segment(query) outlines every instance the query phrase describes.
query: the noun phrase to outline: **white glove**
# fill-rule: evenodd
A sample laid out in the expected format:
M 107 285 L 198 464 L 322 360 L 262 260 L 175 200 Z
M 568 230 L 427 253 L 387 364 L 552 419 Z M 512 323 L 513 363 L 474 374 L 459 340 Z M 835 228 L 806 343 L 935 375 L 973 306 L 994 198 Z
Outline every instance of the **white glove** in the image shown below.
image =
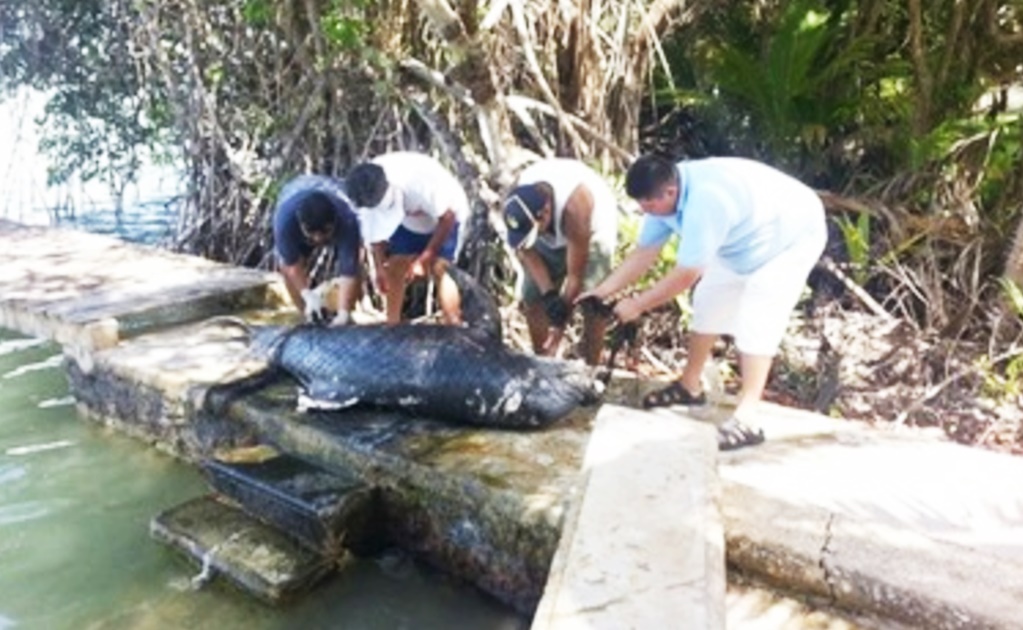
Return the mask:
M 351 312 L 347 310 L 341 309 L 333 319 L 330 323 L 331 326 L 340 326 L 349 324 L 352 320 L 351 316 Z
M 314 323 L 319 323 L 323 318 L 323 314 L 324 308 L 323 299 L 319 292 L 313 289 L 305 289 L 300 293 L 305 305 L 304 310 L 304 315 L 307 322 Z

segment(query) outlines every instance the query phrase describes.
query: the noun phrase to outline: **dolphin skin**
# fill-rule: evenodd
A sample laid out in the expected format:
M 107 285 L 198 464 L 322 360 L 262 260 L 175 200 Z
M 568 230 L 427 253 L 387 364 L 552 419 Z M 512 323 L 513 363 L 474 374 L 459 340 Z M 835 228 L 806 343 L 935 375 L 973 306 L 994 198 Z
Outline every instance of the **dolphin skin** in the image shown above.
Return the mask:
M 578 406 L 597 402 L 600 387 L 588 369 L 582 365 L 513 352 L 493 337 L 476 330 L 457 326 L 403 324 L 332 327 L 301 326 L 287 330 L 253 327 L 256 346 L 273 346 L 271 364 L 294 378 L 314 401 L 344 407 L 361 404 L 400 409 L 437 420 L 504 428 L 533 428 L 545 426 L 567 415 Z
M 403 410 L 416 415 L 444 421 L 502 428 L 535 428 L 549 425 L 581 405 L 596 403 L 603 387 L 590 368 L 580 364 L 523 354 L 510 349 L 502 343 L 500 312 L 492 298 L 468 273 L 451 265 L 445 269 L 460 289 L 464 326 L 421 324 L 373 325 L 329 327 L 302 325 L 295 327 L 269 326 L 247 326 L 252 348 L 267 357 L 272 368 L 292 376 L 316 405 L 333 408 L 366 405 Z

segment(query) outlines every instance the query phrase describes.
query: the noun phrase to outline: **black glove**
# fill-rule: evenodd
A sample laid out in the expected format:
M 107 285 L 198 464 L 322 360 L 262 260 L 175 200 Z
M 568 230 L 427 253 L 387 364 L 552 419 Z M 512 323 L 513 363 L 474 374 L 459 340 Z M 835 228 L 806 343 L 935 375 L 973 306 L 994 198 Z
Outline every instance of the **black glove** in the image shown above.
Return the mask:
M 567 325 L 570 318 L 571 310 L 570 306 L 561 296 L 559 290 L 553 289 L 542 295 L 541 302 L 545 312 L 552 326 L 558 328 L 563 328 Z
M 598 297 L 592 295 L 585 298 L 579 302 L 579 306 L 583 309 L 583 313 L 589 316 L 595 316 L 607 318 L 613 317 L 614 313 L 613 307 L 605 303 Z

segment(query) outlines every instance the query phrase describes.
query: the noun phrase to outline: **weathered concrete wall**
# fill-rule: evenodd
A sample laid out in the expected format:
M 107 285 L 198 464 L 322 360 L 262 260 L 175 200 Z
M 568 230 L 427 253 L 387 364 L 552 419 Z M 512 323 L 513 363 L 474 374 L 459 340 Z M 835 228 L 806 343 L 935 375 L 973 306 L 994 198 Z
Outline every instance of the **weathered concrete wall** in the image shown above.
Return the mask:
M 148 335 L 118 344 L 114 347 L 90 353 L 88 361 L 83 363 L 77 356 L 67 356 L 65 363 L 71 392 L 76 399 L 79 412 L 88 419 L 107 425 L 150 444 L 158 449 L 189 461 L 199 461 L 216 449 L 256 443 L 259 439 L 246 427 L 198 412 L 205 403 L 207 388 L 221 382 L 245 378 L 263 369 L 266 363 L 249 357 L 236 331 L 225 327 L 196 325 Z
M 201 405 L 207 386 L 248 376 L 263 365 L 246 358 L 243 343 L 215 327 L 192 327 L 141 337 L 92 354 L 89 365 L 69 364 L 72 388 L 84 413 L 193 461 L 218 448 L 263 442 L 331 471 L 348 471 L 381 492 L 389 537 L 446 571 L 470 582 L 528 615 L 536 607 L 559 536 L 567 500 L 581 487 L 580 470 L 595 409 L 586 409 L 544 431 L 523 432 L 471 429 L 379 412 L 297 413 L 295 385 L 283 383 L 246 394 L 217 412 Z M 976 539 L 989 530 L 1016 541 L 1019 521 L 1009 518 L 1020 503 L 1018 494 L 991 491 L 976 500 L 976 510 L 1002 525 L 982 530 L 953 510 L 943 519 L 900 518 L 901 510 L 883 510 L 887 523 L 858 518 L 865 506 L 874 506 L 879 485 L 851 467 L 848 458 L 869 463 L 878 457 L 895 468 L 906 449 L 884 448 L 891 440 L 874 430 L 869 440 L 853 438 L 851 424 L 766 406 L 767 443 L 760 447 L 721 456 L 719 470 L 727 483 L 723 495 L 728 556 L 733 565 L 788 589 L 817 595 L 834 605 L 935 628 L 1018 627 L 1018 601 L 1023 601 L 1019 565 L 954 541 Z M 941 448 L 907 479 L 903 493 L 929 516 L 948 498 L 934 492 L 932 480 L 957 456 Z M 991 454 L 977 454 L 968 467 L 996 479 L 1023 476 L 1023 459 L 991 469 Z M 606 402 L 633 402 L 644 386 L 628 380 L 608 396 Z M 958 526 L 959 538 L 942 541 L 941 536 Z M 917 438 L 911 450 L 934 448 Z M 850 502 L 850 492 L 863 496 Z
M 540 432 L 516 432 L 460 428 L 436 422 L 411 419 L 402 415 L 352 411 L 342 414 L 296 414 L 293 387 L 280 384 L 231 406 L 230 417 L 245 424 L 284 452 L 297 453 L 323 469 L 356 474 L 381 491 L 386 525 L 391 540 L 445 571 L 474 584 L 522 612 L 531 614 L 538 602 L 559 537 L 565 502 L 576 483 L 593 410 L 584 410 L 555 428 Z

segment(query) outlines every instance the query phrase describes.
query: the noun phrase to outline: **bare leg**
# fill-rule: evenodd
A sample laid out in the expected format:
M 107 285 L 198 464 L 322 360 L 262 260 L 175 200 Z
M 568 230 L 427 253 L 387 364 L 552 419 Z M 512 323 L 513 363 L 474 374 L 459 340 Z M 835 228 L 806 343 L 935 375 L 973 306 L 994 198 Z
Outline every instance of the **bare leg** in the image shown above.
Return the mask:
M 387 285 L 386 304 L 387 322 L 391 324 L 400 323 L 402 318 L 402 307 L 407 286 L 406 279 L 406 274 L 415 257 L 406 255 L 396 256 L 392 255 L 387 258 Z
M 436 264 L 434 268 L 434 278 L 437 294 L 437 298 L 445 324 L 456 325 L 461 323 L 461 296 L 456 283 L 448 274 L 444 272 L 445 265 Z
M 337 313 L 342 310 L 351 312 L 359 296 L 359 291 L 361 283 L 359 277 L 352 277 L 340 276 L 333 279 L 331 283 L 332 285 L 326 296 L 326 303 L 327 307 Z
M 763 394 L 773 361 L 773 356 L 753 355 L 740 353 L 741 385 L 735 414 L 736 418 L 745 423 L 755 425 L 755 413 Z
M 609 320 L 609 318 L 594 314 L 585 313 L 583 319 L 583 326 L 581 342 L 580 343 L 584 359 L 588 365 L 596 365 L 600 364 L 604 337 Z
M 692 394 L 697 395 L 702 391 L 701 377 L 704 366 L 710 357 L 713 347 L 719 336 L 715 334 L 693 333 L 690 337 L 688 347 L 688 358 L 680 380 L 683 386 Z
M 545 345 L 549 326 L 548 319 L 542 307 L 539 303 L 535 303 L 524 306 L 524 311 L 534 352 L 538 354 L 542 353 Z

